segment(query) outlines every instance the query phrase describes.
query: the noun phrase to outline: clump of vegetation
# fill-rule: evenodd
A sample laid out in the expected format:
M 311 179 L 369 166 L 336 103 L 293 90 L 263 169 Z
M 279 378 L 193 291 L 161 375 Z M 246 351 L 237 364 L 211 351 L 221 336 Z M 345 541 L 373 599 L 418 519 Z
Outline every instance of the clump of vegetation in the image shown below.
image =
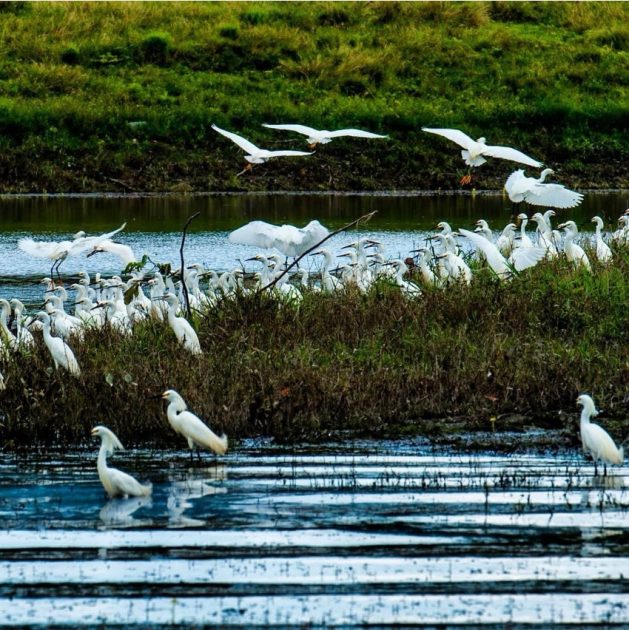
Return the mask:
M 460 127 L 474 137 L 485 136 L 492 142 L 517 147 L 553 166 L 561 165 L 563 182 L 574 188 L 625 187 L 629 150 L 624 136 L 629 102 L 625 73 L 629 35 L 628 3 L 574 2 L 280 3 L 183 3 L 4 3 L 0 15 L 1 30 L 12 35 L 0 41 L 0 132 L 0 192 L 110 190 L 116 179 L 137 190 L 167 190 L 184 185 L 188 190 L 229 189 L 311 189 L 454 188 L 464 170 L 458 150 L 420 132 L 421 126 Z M 293 121 L 321 128 L 360 127 L 390 135 L 386 143 L 339 140 L 318 149 L 313 159 L 271 163 L 236 181 L 233 176 L 240 168 L 241 154 L 210 131 L 213 122 L 262 144 L 270 138 L 290 148 L 304 147 L 296 137 L 271 135 L 260 124 Z M 494 163 L 479 170 L 477 188 L 500 188 L 514 165 Z M 126 123 L 146 120 L 143 136 L 130 139 Z M 131 84 L 145 86 L 141 99 L 128 92 Z M 138 168 L 138 153 L 146 164 Z
M 397 288 L 382 281 L 367 294 L 352 290 L 337 294 L 307 293 L 298 307 L 285 305 L 272 295 L 239 295 L 195 320 L 203 352 L 198 358 L 183 351 L 168 326 L 149 321 L 136 325 L 132 336 L 121 338 L 111 330 L 93 331 L 70 342 L 83 373 L 79 379 L 52 370 L 50 358 L 42 342 L 30 356 L 14 356 L 1 366 L 7 389 L 0 393 L 0 442 L 10 449 L 42 444 L 76 444 L 85 440 L 93 424 L 106 424 L 127 444 L 143 436 L 152 442 L 171 443 L 173 438 L 158 395 L 167 388 L 179 390 L 194 411 L 232 438 L 267 435 L 283 440 L 324 439 L 343 431 L 372 436 L 411 434 L 437 435 L 478 430 L 523 429 L 530 426 L 562 428 L 576 441 L 577 436 L 575 397 L 582 391 L 591 391 L 605 414 L 605 426 L 621 439 L 627 411 L 627 275 L 629 271 L 629 250 L 615 250 L 615 263 L 607 268 L 596 264 L 592 272 L 574 270 L 563 260 L 543 263 L 507 283 L 498 282 L 485 268 L 478 271 L 472 284 L 425 290 L 420 299 L 408 300 Z

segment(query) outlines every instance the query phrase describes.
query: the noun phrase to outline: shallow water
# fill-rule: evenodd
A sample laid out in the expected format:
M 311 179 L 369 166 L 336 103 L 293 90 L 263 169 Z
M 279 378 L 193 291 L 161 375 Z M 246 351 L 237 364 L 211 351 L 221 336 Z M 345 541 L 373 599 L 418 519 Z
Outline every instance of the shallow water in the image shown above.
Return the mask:
M 405 257 L 410 249 L 423 245 L 426 233 L 442 220 L 451 221 L 454 227 L 473 226 L 477 218 L 485 217 L 496 230 L 501 230 L 508 221 L 513 211 L 511 203 L 501 195 L 432 195 L 419 193 L 397 194 L 276 194 L 130 197 L 93 195 L 80 197 L 54 196 L 16 197 L 0 196 L 0 296 L 8 298 L 17 297 L 30 304 L 40 303 L 42 292 L 38 281 L 50 273 L 50 261 L 30 257 L 17 248 L 18 239 L 26 236 L 41 240 L 68 240 L 81 228 L 91 235 L 109 231 L 127 221 L 126 230 L 114 239 L 132 247 L 138 259 L 145 253 L 158 263 L 171 262 L 178 268 L 181 230 L 188 217 L 197 212 L 202 213 L 191 225 L 185 248 L 186 262 L 198 262 L 220 271 L 234 268 L 247 258 L 263 250 L 229 243 L 227 233 L 252 220 L 259 219 L 278 224 L 289 223 L 302 226 L 315 217 L 331 228 L 336 228 L 377 209 L 377 213 L 369 223 L 350 233 L 334 237 L 328 244 L 334 249 L 361 236 L 370 235 L 382 241 L 391 257 Z M 586 230 L 593 228 L 589 218 L 597 214 L 605 218 L 610 228 L 629 204 L 627 192 L 588 193 L 579 208 L 557 212 L 556 222 L 573 219 Z M 81 269 L 110 275 L 120 272 L 122 266 L 118 258 L 108 253 L 88 258 L 83 255 L 69 259 L 60 267 L 64 276 L 73 276 Z M 305 265 L 315 269 L 318 262 L 310 258 Z M 247 269 L 255 270 L 255 263 L 247 263 Z
M 2 457 L 0 470 L 0 625 L 92 625 L 99 623 L 154 626 L 166 623 L 240 625 L 446 624 L 514 625 L 523 624 L 629 624 L 629 589 L 626 578 L 629 561 L 629 467 L 616 468 L 607 478 L 593 477 L 593 467 L 576 452 L 501 455 L 438 450 L 423 441 L 351 442 L 314 447 L 286 448 L 246 440 L 220 460 L 208 455 L 192 463 L 185 451 L 128 451 L 117 454 L 110 463 L 154 484 L 151 499 L 106 500 L 95 470 L 96 452 Z

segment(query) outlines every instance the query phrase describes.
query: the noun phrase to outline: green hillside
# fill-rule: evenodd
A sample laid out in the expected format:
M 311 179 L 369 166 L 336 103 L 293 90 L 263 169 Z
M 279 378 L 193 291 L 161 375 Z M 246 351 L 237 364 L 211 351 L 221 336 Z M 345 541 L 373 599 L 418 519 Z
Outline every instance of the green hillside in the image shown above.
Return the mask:
M 458 147 L 444 139 L 421 133 L 420 126 L 454 126 L 494 143 L 508 143 L 556 168 L 561 182 L 580 188 L 629 186 L 627 127 L 629 116 L 629 3 L 544 3 L 497 2 L 477 3 L 326 3 L 30 3 L 4 2 L 0 7 L 0 191 L 23 191 L 298 189 L 456 188 L 464 170 Z M 239 178 L 234 177 L 244 164 L 241 150 L 211 130 L 211 123 L 239 132 L 265 148 L 307 148 L 302 136 L 261 128 L 263 123 L 298 122 L 321 128 L 358 127 L 391 135 L 387 141 L 346 139 L 318 147 L 316 156 L 272 161 Z M 477 188 L 500 188 L 514 164 L 494 161 L 477 170 Z

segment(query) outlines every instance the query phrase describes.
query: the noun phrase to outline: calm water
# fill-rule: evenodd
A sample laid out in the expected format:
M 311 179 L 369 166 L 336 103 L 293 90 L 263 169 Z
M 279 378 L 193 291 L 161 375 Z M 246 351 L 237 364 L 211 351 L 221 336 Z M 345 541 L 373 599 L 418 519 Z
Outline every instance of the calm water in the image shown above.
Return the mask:
M 226 241 L 228 232 L 252 220 L 259 219 L 278 224 L 289 223 L 302 226 L 315 217 L 331 228 L 337 228 L 375 209 L 379 213 L 365 226 L 329 241 L 332 248 L 364 235 L 373 235 L 384 242 L 391 256 L 405 255 L 410 249 L 423 243 L 424 234 L 442 220 L 450 221 L 454 227 L 471 227 L 478 218 L 485 217 L 496 230 L 503 228 L 512 214 L 511 202 L 499 195 L 431 195 L 417 194 L 350 195 L 283 194 L 271 195 L 230 195 L 167 197 L 0 197 L 0 296 L 19 297 L 29 303 L 39 302 L 42 293 L 36 282 L 50 272 L 48 260 L 31 258 L 16 248 L 17 239 L 28 235 L 38 240 L 65 240 L 82 228 L 89 234 L 103 233 L 127 222 L 127 229 L 115 239 L 132 247 L 138 259 L 146 252 L 156 262 L 174 262 L 178 265 L 181 228 L 189 216 L 200 210 L 200 216 L 191 224 L 191 233 L 186 243 L 186 259 L 203 263 L 217 270 L 231 269 L 243 260 L 258 252 L 251 247 L 234 245 Z M 573 218 L 585 230 L 591 230 L 590 218 L 598 213 L 612 225 L 629 204 L 629 193 L 589 193 L 579 208 L 558 212 L 557 222 Z M 120 273 L 121 265 L 117 258 L 108 254 L 101 254 L 88 259 L 83 256 L 68 259 L 61 267 L 64 274 L 72 275 L 83 269 L 111 274 Z
M 221 461 L 208 456 L 192 465 L 185 451 L 128 451 L 117 455 L 111 463 L 153 483 L 152 499 L 106 500 L 95 470 L 97 444 L 91 452 L 21 457 L 3 455 L 0 468 L 0 625 L 12 626 L 60 624 L 91 626 L 100 623 L 159 625 L 169 623 L 253 626 L 421 623 L 428 624 L 535 624 L 541 628 L 556 624 L 629 624 L 629 588 L 626 577 L 629 565 L 629 467 L 619 468 L 607 480 L 593 478 L 593 468 L 578 453 L 498 455 L 433 449 L 424 441 L 334 443 L 321 447 L 282 448 L 251 442 L 240 443 Z

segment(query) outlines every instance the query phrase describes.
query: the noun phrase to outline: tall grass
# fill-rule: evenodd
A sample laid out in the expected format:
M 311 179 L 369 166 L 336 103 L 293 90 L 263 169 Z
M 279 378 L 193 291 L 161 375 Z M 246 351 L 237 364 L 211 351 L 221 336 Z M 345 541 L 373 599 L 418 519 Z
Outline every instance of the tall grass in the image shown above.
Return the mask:
M 579 392 L 590 391 L 605 414 L 605 425 L 620 438 L 626 430 L 628 355 L 626 339 L 628 251 L 616 251 L 616 262 L 609 268 L 596 265 L 592 273 L 572 270 L 562 261 L 544 263 L 506 284 L 480 269 L 471 285 L 426 290 L 420 299 L 409 301 L 396 288 L 382 282 L 366 295 L 351 290 L 337 295 L 307 294 L 298 308 L 281 305 L 273 296 L 238 296 L 196 321 L 204 355 L 193 358 L 181 349 L 168 327 L 148 321 L 135 327 L 133 336 L 122 340 L 111 331 L 94 331 L 71 343 L 83 372 L 79 380 L 52 370 L 50 358 L 42 342 L 30 356 L 15 356 L 1 366 L 8 388 L 0 394 L 0 441 L 7 449 L 53 443 L 68 444 L 84 441 L 92 425 L 107 424 L 125 441 L 173 442 L 161 402 L 155 397 L 168 388 L 178 389 L 193 409 L 215 428 L 235 437 L 270 435 L 282 440 L 321 439 L 344 430 L 366 435 L 433 434 L 465 430 L 518 429 L 530 426 L 562 428 L 576 440 L 575 399 Z
M 210 130 L 212 122 L 241 131 L 257 142 L 302 147 L 302 139 L 263 131 L 260 123 L 298 121 L 321 127 L 359 126 L 391 134 L 387 143 L 338 141 L 319 150 L 315 160 L 271 164 L 237 183 L 244 188 L 454 187 L 461 167 L 457 149 L 419 132 L 422 125 L 455 126 L 497 142 L 514 144 L 554 165 L 561 164 L 563 179 L 574 186 L 627 186 L 627 149 L 623 137 L 628 107 L 626 75 L 629 9 L 625 3 L 432 2 L 422 3 L 255 3 L 6 3 L 0 13 L 0 180 L 1 190 L 99 190 L 112 188 L 111 178 L 123 179 L 132 187 L 152 190 L 230 188 L 242 159 L 239 151 Z M 497 165 L 482 172 L 481 187 L 500 187 L 509 168 Z M 133 152 L 138 149 L 155 168 L 139 169 Z M 365 155 L 364 164 L 356 163 L 356 154 Z

